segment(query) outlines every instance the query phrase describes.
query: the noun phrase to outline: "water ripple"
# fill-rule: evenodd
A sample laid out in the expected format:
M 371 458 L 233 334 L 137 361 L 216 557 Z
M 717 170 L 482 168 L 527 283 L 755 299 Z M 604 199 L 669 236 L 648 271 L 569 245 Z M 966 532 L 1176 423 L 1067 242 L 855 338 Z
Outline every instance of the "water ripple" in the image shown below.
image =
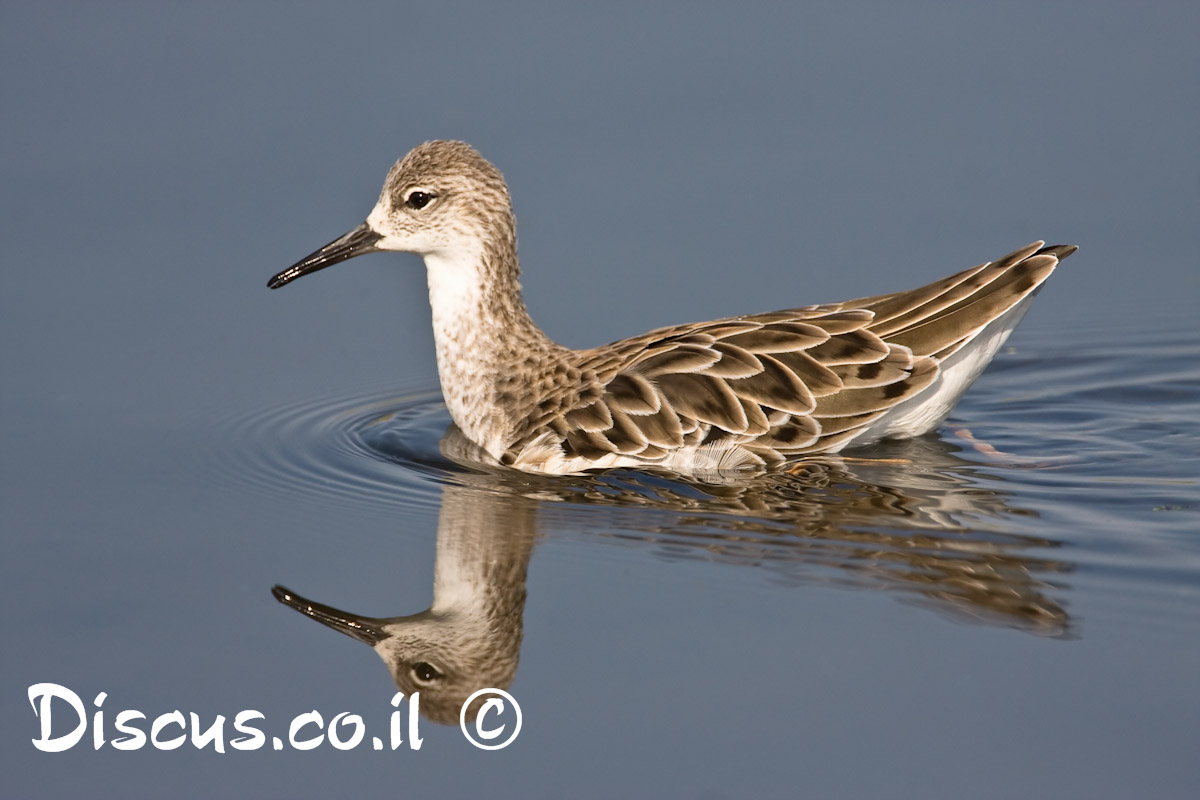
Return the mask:
M 626 470 L 572 477 L 537 476 L 465 463 L 446 430 L 453 429 L 437 388 L 382 388 L 266 408 L 225 421 L 217 439 L 221 479 L 238 487 L 363 514 L 444 514 L 443 486 L 466 487 L 457 497 L 533 498 L 540 534 L 592 543 L 634 544 L 670 561 L 685 558 L 755 566 L 782 580 L 876 586 L 971 616 L 989 616 L 1007 624 L 1061 634 L 1072 627 L 1058 594 L 1081 572 L 1117 592 L 1169 598 L 1196 585 L 1200 571 L 1196 520 L 1200 518 L 1200 343 L 1193 328 L 1176 318 L 1154 333 L 1113 342 L 1096 330 L 1003 353 L 951 419 L 971 422 L 974 435 L 931 437 L 873 447 L 864 459 L 816 458 L 785 474 L 772 473 L 730 485 L 701 484 L 668 474 Z
M 440 500 L 438 484 L 463 469 L 439 454 L 438 441 L 450 422 L 437 389 L 400 390 L 385 388 L 264 408 L 224 421 L 219 441 L 233 445 L 233 451 L 220 456 L 222 477 L 242 488 L 361 511 L 366 510 L 436 512 Z

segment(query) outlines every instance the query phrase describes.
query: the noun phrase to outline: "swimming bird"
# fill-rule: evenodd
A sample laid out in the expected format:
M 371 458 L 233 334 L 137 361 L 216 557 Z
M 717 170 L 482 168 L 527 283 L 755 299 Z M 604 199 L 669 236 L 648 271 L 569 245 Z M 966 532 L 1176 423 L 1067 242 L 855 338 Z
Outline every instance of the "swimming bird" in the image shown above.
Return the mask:
M 940 424 L 1011 333 L 1046 278 L 1077 247 L 1038 242 L 917 289 L 847 301 L 661 328 L 596 348 L 575 351 L 551 340 L 531 319 L 521 295 L 515 219 L 507 185 L 500 171 L 466 142 L 432 140 L 416 147 L 390 169 L 378 200 L 365 222 L 270 279 L 270 289 L 347 259 L 383 249 L 421 254 L 426 266 L 440 384 L 450 416 L 461 431 L 499 463 L 531 472 L 571 474 L 599 468 L 656 466 L 692 476 L 774 466 L 791 458 L 924 434 Z

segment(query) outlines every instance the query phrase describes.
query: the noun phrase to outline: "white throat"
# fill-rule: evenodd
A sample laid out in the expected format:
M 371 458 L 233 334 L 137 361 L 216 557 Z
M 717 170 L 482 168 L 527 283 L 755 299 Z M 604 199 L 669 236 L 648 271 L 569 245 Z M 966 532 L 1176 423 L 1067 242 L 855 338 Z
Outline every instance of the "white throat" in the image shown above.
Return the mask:
M 424 255 L 435 334 L 449 335 L 469 321 L 469 315 L 477 313 L 481 306 L 484 280 L 482 246 L 471 248 L 464 247 L 451 250 L 441 250 Z
M 478 552 L 470 552 L 470 545 L 475 543 L 473 539 L 460 535 L 441 535 L 439 530 L 435 568 L 432 610 L 435 614 L 462 613 L 469 615 L 483 615 L 486 610 L 485 580 L 482 574 L 486 565 L 475 563 L 485 554 Z

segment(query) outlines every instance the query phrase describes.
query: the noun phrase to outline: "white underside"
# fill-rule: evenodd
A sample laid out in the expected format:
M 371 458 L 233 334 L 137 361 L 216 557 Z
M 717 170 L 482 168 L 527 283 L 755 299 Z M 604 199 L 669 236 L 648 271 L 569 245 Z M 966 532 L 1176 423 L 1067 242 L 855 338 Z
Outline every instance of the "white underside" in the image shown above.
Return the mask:
M 888 438 L 909 438 L 927 433 L 942 423 L 962 396 L 982 373 L 1026 313 L 1036 292 L 1033 292 L 984 327 L 958 351 L 940 364 L 938 375 L 932 383 L 919 393 L 895 406 L 879 419 L 866 426 L 860 434 L 828 452 L 837 452 L 847 447 L 864 445 Z

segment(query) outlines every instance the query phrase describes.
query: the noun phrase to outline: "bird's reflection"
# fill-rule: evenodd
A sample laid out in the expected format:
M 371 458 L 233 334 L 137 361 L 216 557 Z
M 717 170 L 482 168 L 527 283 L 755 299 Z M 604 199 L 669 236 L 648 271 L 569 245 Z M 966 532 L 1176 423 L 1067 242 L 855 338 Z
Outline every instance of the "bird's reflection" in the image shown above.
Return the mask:
M 515 674 L 522 635 L 527 570 L 535 535 L 536 501 L 520 495 L 507 496 L 447 484 L 439 516 L 432 607 L 417 614 L 385 618 L 364 617 L 310 601 L 280 586 L 272 590 L 277 599 L 311 617 L 372 647 L 386 663 L 398 688 L 406 694 L 420 691 L 420 712 L 434 721 L 447 724 L 458 722 L 462 703 L 480 688 L 508 688 Z M 468 716 L 473 719 L 479 708 L 473 708 Z
M 1010 626 L 1041 634 L 1068 635 L 1071 619 L 1054 596 L 1053 576 L 1070 570 L 1068 564 L 1032 552 L 1057 546 L 1056 541 L 1007 532 L 1010 516 L 1033 513 L 1008 506 L 1005 493 L 979 488 L 972 476 L 979 467 L 957 457 L 948 443 L 930 437 L 875 449 L 873 462 L 833 458 L 804 462 L 789 473 L 762 474 L 739 483 L 703 484 L 650 473 L 616 472 L 579 478 L 546 478 L 478 467 L 449 474 L 442 488 L 432 608 L 413 615 L 384 618 L 364 617 L 313 602 L 279 586 L 273 592 L 281 602 L 376 649 L 402 692 L 421 691 L 421 712 L 432 721 L 455 724 L 464 700 L 481 687 L 506 689 L 514 679 L 520 648 L 528 563 L 538 534 L 599 537 L 646 546 L 668 559 L 694 558 L 754 566 L 794 583 L 825 582 L 880 589 L 962 619 Z M 442 442 L 442 452 L 454 461 L 464 457 L 453 429 Z M 597 504 L 611 508 L 603 516 L 580 508 Z

